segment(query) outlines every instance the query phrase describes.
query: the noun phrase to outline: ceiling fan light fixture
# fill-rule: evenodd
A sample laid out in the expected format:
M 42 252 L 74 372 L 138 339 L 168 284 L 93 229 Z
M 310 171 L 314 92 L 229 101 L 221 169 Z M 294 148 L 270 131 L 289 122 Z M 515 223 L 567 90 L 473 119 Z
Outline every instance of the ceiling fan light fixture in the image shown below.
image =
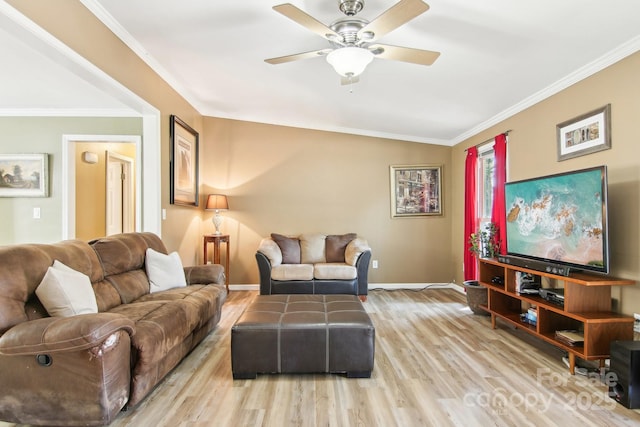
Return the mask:
M 354 77 L 359 75 L 364 71 L 366 67 L 374 58 L 374 54 L 367 49 L 357 47 L 349 46 L 347 47 L 339 48 L 332 51 L 326 57 L 327 61 L 339 75 L 346 77 Z

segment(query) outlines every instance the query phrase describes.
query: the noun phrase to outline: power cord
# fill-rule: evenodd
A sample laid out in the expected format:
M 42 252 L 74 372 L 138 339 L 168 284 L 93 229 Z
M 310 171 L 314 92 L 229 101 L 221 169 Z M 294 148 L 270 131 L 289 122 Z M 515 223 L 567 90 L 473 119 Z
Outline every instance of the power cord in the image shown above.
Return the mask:
M 445 284 L 432 284 L 419 288 L 409 288 L 395 289 L 375 288 L 369 289 L 369 292 L 385 292 L 406 291 L 419 292 L 428 289 L 453 289 L 449 285 Z

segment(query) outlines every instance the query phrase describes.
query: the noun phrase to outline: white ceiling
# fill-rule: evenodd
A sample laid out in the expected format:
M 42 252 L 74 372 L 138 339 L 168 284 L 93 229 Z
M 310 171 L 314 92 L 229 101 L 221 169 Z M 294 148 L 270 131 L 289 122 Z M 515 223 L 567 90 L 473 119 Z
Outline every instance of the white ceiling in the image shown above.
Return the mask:
M 505 0 L 430 0 L 430 10 L 378 40 L 382 43 L 442 52 L 440 58 L 430 67 L 375 58 L 351 90 L 341 84 L 338 76 L 322 57 L 276 65 L 265 64 L 264 59 L 328 47 L 328 42 L 270 8 L 283 1 L 247 0 L 140 0 L 124 2 L 120 0 L 80 0 L 152 66 L 203 115 L 440 144 L 452 145 L 640 49 L 640 2 L 633 0 L 539 0 L 532 2 Z M 83 108 L 122 110 L 127 107 L 100 88 L 96 88 L 41 53 L 22 45 L 13 32 L 0 31 L 0 54 L 13 60 L 11 67 L 0 67 L 0 108 Z M 342 15 L 335 0 L 294 0 L 290 2 L 327 25 Z M 395 4 L 396 0 L 368 0 L 358 16 L 371 20 Z
M 90 64 L 81 64 L 69 54 L 71 50 L 48 35 L 41 29 L 18 13 L 4 2 L 0 0 L 0 56 L 3 60 L 3 65 L 0 69 L 0 115 L 87 115 L 128 116 L 136 113 L 120 99 L 123 95 L 114 93 L 113 86 L 105 85 L 90 68 Z

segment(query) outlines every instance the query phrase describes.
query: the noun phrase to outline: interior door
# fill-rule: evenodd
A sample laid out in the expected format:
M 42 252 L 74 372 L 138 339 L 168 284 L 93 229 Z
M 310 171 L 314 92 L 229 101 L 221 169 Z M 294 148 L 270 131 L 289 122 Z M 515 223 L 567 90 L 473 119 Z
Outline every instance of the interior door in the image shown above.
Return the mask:
M 106 235 L 111 235 L 126 232 L 134 232 L 135 224 L 133 179 L 133 159 L 111 152 L 107 151 L 106 156 L 106 172 L 107 176 L 106 183 Z

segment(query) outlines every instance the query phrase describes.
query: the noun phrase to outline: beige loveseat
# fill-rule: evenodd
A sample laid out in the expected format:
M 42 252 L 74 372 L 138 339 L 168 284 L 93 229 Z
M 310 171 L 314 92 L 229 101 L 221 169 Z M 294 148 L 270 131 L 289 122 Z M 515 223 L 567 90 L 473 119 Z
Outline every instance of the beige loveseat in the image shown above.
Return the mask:
M 338 235 L 329 235 L 318 233 L 309 233 L 296 236 L 286 236 L 274 233 L 262 240 L 255 255 L 260 273 L 260 291 L 261 295 L 278 294 L 351 294 L 360 296 L 360 300 L 365 300 L 368 293 L 368 271 L 371 254 L 371 249 L 367 241 L 353 233 Z
M 218 324 L 226 297 L 223 268 L 219 265 L 182 267 L 175 253 L 168 256 L 161 240 L 152 233 L 130 233 L 103 238 L 90 243 L 74 240 L 51 244 L 28 244 L 0 247 L 0 420 L 23 424 L 76 426 L 109 424 L 123 407 L 137 404 Z

